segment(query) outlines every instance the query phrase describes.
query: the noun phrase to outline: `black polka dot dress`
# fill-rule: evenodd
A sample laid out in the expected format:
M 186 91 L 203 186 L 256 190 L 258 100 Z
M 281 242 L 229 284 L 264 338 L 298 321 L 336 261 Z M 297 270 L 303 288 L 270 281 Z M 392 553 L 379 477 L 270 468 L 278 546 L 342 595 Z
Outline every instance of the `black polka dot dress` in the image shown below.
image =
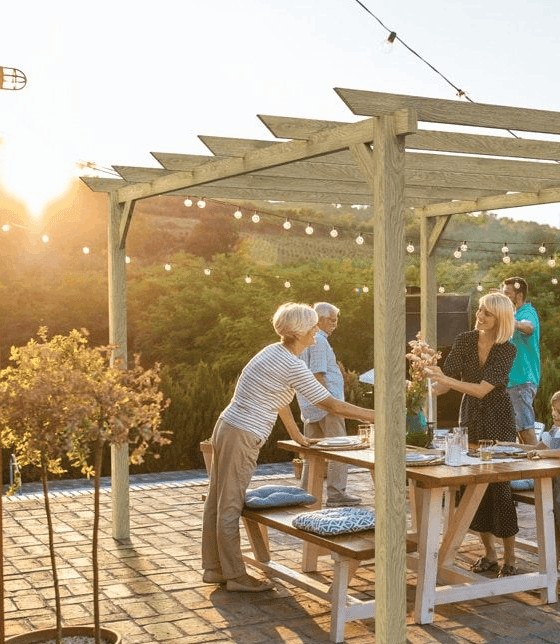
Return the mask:
M 481 399 L 472 396 L 464 395 L 461 405 L 461 423 L 469 428 L 469 442 L 474 443 L 482 439 L 488 439 L 504 441 L 515 441 L 517 436 L 513 407 L 506 389 L 509 373 L 517 350 L 512 343 L 494 344 L 484 365 L 479 364 L 478 343 L 479 332 L 475 330 L 458 335 L 443 367 L 444 373 L 456 379 L 474 383 L 485 381 L 495 386 L 488 395 Z M 489 532 L 500 538 L 510 537 L 518 532 L 517 515 L 509 482 L 490 484 L 473 519 L 470 529 L 480 532 Z

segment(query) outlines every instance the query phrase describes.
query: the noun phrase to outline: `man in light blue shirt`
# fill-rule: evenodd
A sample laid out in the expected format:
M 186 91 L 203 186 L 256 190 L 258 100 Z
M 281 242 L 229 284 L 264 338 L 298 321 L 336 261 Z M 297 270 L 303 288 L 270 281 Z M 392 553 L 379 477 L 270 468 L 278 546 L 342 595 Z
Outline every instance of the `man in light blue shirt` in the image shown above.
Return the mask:
M 528 290 L 527 282 L 522 277 L 512 277 L 504 280 L 502 284 L 502 291 L 513 303 L 515 310 L 515 330 L 511 341 L 518 350 L 509 375 L 508 390 L 515 412 L 517 429 L 520 442 L 528 444 L 538 444 L 534 428 L 535 418 L 533 403 L 540 381 L 541 372 L 540 359 L 540 324 L 537 312 L 533 305 L 526 301 Z
M 344 381 L 333 350 L 328 339 L 337 327 L 339 310 L 336 306 L 326 302 L 318 302 L 313 307 L 318 315 L 318 330 L 315 337 L 316 343 L 304 350 L 300 357 L 307 365 L 316 378 L 329 392 L 335 399 L 344 400 Z M 321 438 L 346 436 L 346 428 L 344 419 L 309 403 L 304 397 L 297 395 L 304 427 L 304 435 L 309 438 Z M 356 505 L 361 502 L 361 498 L 346 493 L 348 465 L 330 461 L 327 470 L 327 496 L 326 505 L 330 507 Z M 307 484 L 307 466 L 304 464 L 303 485 Z

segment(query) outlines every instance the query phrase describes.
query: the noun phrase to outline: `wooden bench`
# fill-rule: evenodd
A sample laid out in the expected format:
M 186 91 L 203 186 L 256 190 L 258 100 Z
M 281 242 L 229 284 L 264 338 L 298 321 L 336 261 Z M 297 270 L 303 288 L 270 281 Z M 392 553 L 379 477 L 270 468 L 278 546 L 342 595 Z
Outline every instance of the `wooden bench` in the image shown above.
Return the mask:
M 534 490 L 513 490 L 513 497 L 514 501 L 519 502 L 535 505 L 535 494 Z
M 296 507 L 278 508 L 256 510 L 245 508 L 243 512 L 243 518 L 252 551 L 243 555 L 246 563 L 264 572 L 268 577 L 281 579 L 329 602 L 331 607 L 330 640 L 334 642 L 344 642 L 344 625 L 351 620 L 375 618 L 375 599 L 360 599 L 349 592 L 349 585 L 356 570 L 362 562 L 373 560 L 375 555 L 375 531 L 371 530 L 333 536 L 322 536 L 295 528 L 291 523 L 298 514 L 314 510 L 301 506 Z M 272 560 L 268 542 L 270 537 L 263 539 L 263 528 L 267 530 L 272 529 L 299 539 L 320 549 L 322 554 L 329 554 L 333 562 L 333 578 L 330 586 L 317 580 L 309 574 L 317 570 L 297 571 L 281 563 Z M 407 552 L 417 551 L 417 544 L 412 539 L 407 541 Z
M 349 594 L 348 585 L 361 562 L 373 559 L 375 554 L 375 539 L 373 530 L 334 536 L 322 536 L 295 528 L 291 523 L 297 514 L 312 510 L 299 506 L 295 507 L 256 510 L 245 508 L 243 512 L 243 518 L 251 546 L 251 552 L 243 553 L 246 563 L 264 572 L 268 577 L 281 579 L 331 603 L 330 641 L 335 642 L 344 642 L 344 623 L 354 620 L 375 617 L 375 599 L 363 600 Z M 307 573 L 312 571 L 299 572 L 283 564 L 272 560 L 268 544 L 262 533 L 262 527 L 276 530 L 317 546 L 330 554 L 334 564 L 332 585 L 328 585 L 319 581 Z

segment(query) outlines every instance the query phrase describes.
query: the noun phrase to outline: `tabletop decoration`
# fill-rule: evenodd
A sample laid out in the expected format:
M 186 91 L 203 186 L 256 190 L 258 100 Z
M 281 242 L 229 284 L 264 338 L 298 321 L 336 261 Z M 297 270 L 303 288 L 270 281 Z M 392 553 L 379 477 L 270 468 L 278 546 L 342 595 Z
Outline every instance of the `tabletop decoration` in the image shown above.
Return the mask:
M 416 340 L 409 341 L 410 351 L 405 355 L 410 364 L 409 369 L 410 380 L 406 380 L 406 422 L 407 444 L 422 446 L 431 442 L 428 429 L 433 426 L 433 406 L 430 382 L 425 370 L 428 367 L 435 366 L 442 354 L 432 347 L 422 339 L 420 331 L 416 336 Z M 428 413 L 427 419 L 422 410 L 428 401 L 427 409 Z

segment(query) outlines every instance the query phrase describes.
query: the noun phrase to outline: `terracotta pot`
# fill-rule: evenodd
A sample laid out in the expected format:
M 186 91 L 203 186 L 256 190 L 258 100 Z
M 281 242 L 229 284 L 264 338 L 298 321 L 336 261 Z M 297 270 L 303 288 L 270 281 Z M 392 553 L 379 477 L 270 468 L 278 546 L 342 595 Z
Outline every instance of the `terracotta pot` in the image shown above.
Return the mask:
M 56 628 L 49 628 L 47 629 L 42 629 L 31 632 L 9 637 L 5 639 L 6 644 L 40 644 L 56 638 Z M 80 636 L 89 636 L 94 638 L 94 626 L 70 626 L 62 628 L 63 637 Z M 122 644 L 122 637 L 117 632 L 107 628 L 101 627 L 101 638 L 111 644 Z

